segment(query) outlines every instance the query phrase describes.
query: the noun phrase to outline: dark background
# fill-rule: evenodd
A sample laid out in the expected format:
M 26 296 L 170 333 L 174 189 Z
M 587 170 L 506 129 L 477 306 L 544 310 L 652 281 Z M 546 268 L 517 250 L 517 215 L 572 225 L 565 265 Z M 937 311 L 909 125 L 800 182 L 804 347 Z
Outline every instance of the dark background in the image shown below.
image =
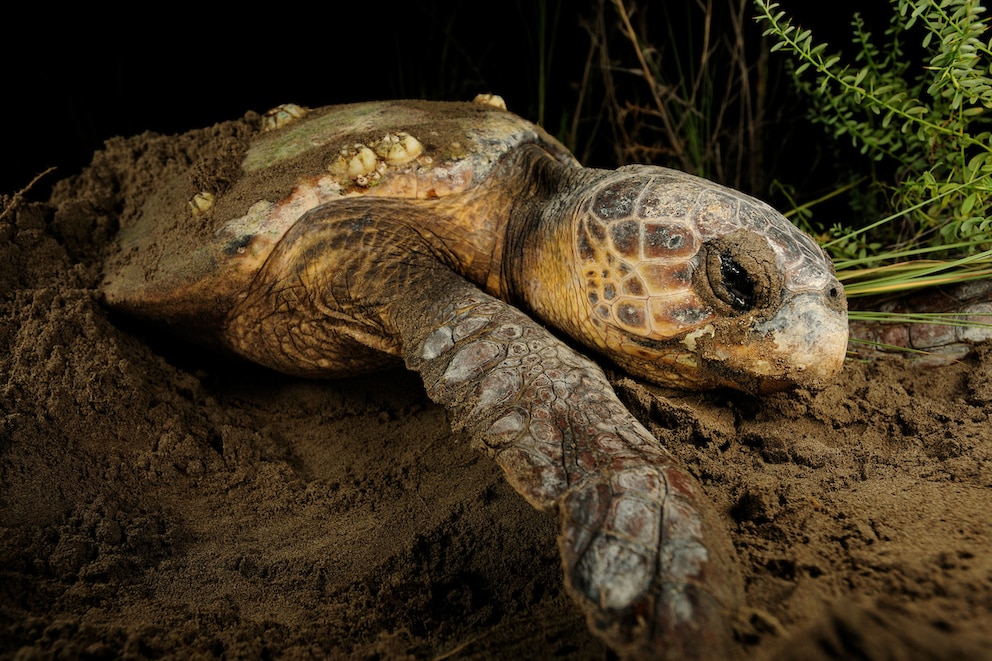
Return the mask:
M 545 71 L 545 124 L 555 134 L 557 119 L 573 110 L 590 38 L 582 23 L 594 12 L 598 0 L 503 0 L 437 0 L 423 3 L 324 3 L 312 5 L 272 2 L 221 9 L 204 6 L 136 5 L 117 11 L 76 5 L 58 10 L 42 2 L 24 6 L 20 18 L 8 19 L 0 45 L 4 91 L 0 110 L 4 137 L 0 192 L 11 193 L 24 187 L 36 174 L 53 165 L 58 169 L 35 188 L 31 198 L 42 199 L 51 183 L 79 171 L 108 137 L 152 131 L 171 134 L 241 116 L 247 110 L 263 111 L 285 101 L 311 106 L 364 100 L 410 97 L 466 101 L 482 90 L 502 94 L 510 109 L 530 119 L 538 119 L 539 52 L 551 53 Z M 796 1 L 785 4 L 805 22 L 819 28 L 818 35 L 847 23 L 853 10 L 889 3 L 843 1 L 824 7 Z M 655 21 L 670 20 L 673 13 L 694 11 L 694 0 L 668 0 L 662 12 L 656 2 L 642 3 Z M 798 121 L 804 110 L 782 93 L 783 112 L 777 121 Z M 815 132 L 795 142 L 800 159 L 804 141 L 820 140 Z M 668 30 L 659 24 L 657 32 L 663 40 Z M 596 165 L 612 166 L 604 155 Z M 750 38 L 760 38 L 756 25 Z M 615 24 L 615 10 L 606 8 Z

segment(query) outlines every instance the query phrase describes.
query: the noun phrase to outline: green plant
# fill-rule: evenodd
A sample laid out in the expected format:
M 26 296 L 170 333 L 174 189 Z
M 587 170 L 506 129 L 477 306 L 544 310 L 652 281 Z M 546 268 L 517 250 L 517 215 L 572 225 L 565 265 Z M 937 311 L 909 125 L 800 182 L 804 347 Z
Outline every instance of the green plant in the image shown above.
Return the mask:
M 831 239 L 825 242 L 851 295 L 922 286 L 955 277 L 961 279 L 992 276 L 992 119 L 985 112 L 992 107 L 992 48 L 983 38 L 990 21 L 979 0 L 891 0 L 892 14 L 880 47 L 859 14 L 852 18 L 853 61 L 839 52 L 829 52 L 827 43 L 814 43 L 812 31 L 797 27 L 775 1 L 755 0 L 759 19 L 773 43 L 770 50 L 790 52 L 795 83 L 812 101 L 810 116 L 836 139 L 847 139 L 874 161 L 887 163 L 892 179 L 871 181 L 871 189 L 883 191 L 888 213 L 883 219 L 860 229 L 836 224 L 827 229 Z M 909 53 L 922 53 L 922 63 Z M 880 277 L 885 278 L 875 286 L 869 283 Z

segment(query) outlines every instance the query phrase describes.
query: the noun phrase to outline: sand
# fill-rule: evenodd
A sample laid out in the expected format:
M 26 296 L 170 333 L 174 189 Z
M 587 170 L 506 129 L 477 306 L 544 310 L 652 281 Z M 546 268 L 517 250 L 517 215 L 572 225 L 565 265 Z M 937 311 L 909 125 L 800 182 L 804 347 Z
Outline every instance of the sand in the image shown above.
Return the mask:
M 106 310 L 97 294 L 101 265 L 127 199 L 91 171 L 58 184 L 50 200 L 0 198 L 0 578 L 0 658 L 324 658 L 367 659 L 612 658 L 588 628 L 563 587 L 556 544 L 556 517 L 534 511 L 506 484 L 495 464 L 448 427 L 444 411 L 429 401 L 416 377 L 402 369 L 339 381 L 307 381 L 229 360 Z M 992 658 L 992 528 L 992 346 L 985 345 L 948 367 L 928 368 L 899 357 L 847 362 L 840 380 L 820 392 L 796 391 L 758 398 L 736 393 L 688 394 L 658 389 L 611 371 L 616 389 L 636 416 L 698 476 L 729 528 L 746 579 L 747 605 L 736 627 L 743 658 Z M 112 143 L 98 161 L 130 164 L 135 179 L 152 178 L 137 154 L 147 137 Z

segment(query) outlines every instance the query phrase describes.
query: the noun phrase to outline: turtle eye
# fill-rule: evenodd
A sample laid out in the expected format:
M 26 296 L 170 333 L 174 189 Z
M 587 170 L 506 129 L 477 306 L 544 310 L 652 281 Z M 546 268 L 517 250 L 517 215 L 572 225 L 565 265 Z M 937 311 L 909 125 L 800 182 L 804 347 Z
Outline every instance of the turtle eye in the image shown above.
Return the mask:
M 755 283 L 746 271 L 731 255 L 723 254 L 719 256 L 720 266 L 720 280 L 713 289 L 717 296 L 736 310 L 743 311 L 754 308 L 756 303 L 755 289 Z
M 706 246 L 704 261 L 705 277 L 699 281 L 699 291 L 718 310 L 722 310 L 726 314 L 741 314 L 765 310 L 779 301 L 782 285 L 782 277 L 775 265 L 775 255 L 765 239 L 754 232 L 739 230 L 710 241 Z

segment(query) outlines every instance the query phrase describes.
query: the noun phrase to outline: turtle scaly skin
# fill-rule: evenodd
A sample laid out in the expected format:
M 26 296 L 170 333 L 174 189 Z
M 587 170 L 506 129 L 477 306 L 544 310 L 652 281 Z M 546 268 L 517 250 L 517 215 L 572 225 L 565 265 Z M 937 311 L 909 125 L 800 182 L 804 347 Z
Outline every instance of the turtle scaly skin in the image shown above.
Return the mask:
M 744 594 L 729 536 L 697 482 L 618 401 L 601 369 L 547 330 L 548 325 L 604 355 L 629 372 L 661 384 L 690 388 L 732 387 L 752 392 L 821 384 L 840 368 L 846 346 L 846 306 L 841 288 L 817 246 L 766 205 L 713 183 L 663 168 L 636 166 L 613 172 L 580 168 L 568 151 L 537 127 L 501 110 L 469 104 L 388 102 L 306 111 L 295 107 L 264 119 L 267 129 L 230 150 L 241 175 L 231 178 L 232 167 L 183 169 L 123 225 L 102 291 L 109 305 L 166 323 L 273 369 L 309 377 L 345 376 L 402 362 L 421 375 L 429 396 L 447 409 L 452 427 L 463 430 L 501 466 L 512 486 L 535 507 L 561 516 L 560 548 L 568 587 L 596 633 L 624 657 L 725 658 L 733 651 L 731 624 Z
M 496 459 L 513 487 L 539 510 L 558 511 L 563 522 L 560 543 L 567 584 L 588 615 L 594 631 L 622 654 L 651 656 L 661 650 L 672 658 L 724 658 L 730 651 L 729 619 L 742 599 L 741 581 L 730 542 L 696 481 L 678 463 L 620 403 L 599 366 L 567 347 L 531 318 L 480 291 L 433 256 L 431 246 L 405 222 L 409 212 L 401 202 L 376 203 L 373 223 L 366 200 L 315 209 L 307 220 L 293 228 L 273 254 L 243 305 L 232 315 L 229 330 L 239 351 L 258 362 L 288 371 L 327 354 L 333 344 L 358 352 L 362 346 L 375 346 L 404 355 L 407 366 L 421 374 L 429 396 L 448 410 L 451 427 L 464 431 Z M 376 254 L 376 260 L 359 258 L 336 269 L 311 272 L 299 251 L 320 253 L 342 243 L 355 255 Z M 326 339 L 328 310 L 366 321 L 365 333 L 353 332 L 354 345 Z M 410 305 L 410 291 L 417 291 L 429 305 Z M 270 314 L 270 310 L 293 308 L 293 318 Z

